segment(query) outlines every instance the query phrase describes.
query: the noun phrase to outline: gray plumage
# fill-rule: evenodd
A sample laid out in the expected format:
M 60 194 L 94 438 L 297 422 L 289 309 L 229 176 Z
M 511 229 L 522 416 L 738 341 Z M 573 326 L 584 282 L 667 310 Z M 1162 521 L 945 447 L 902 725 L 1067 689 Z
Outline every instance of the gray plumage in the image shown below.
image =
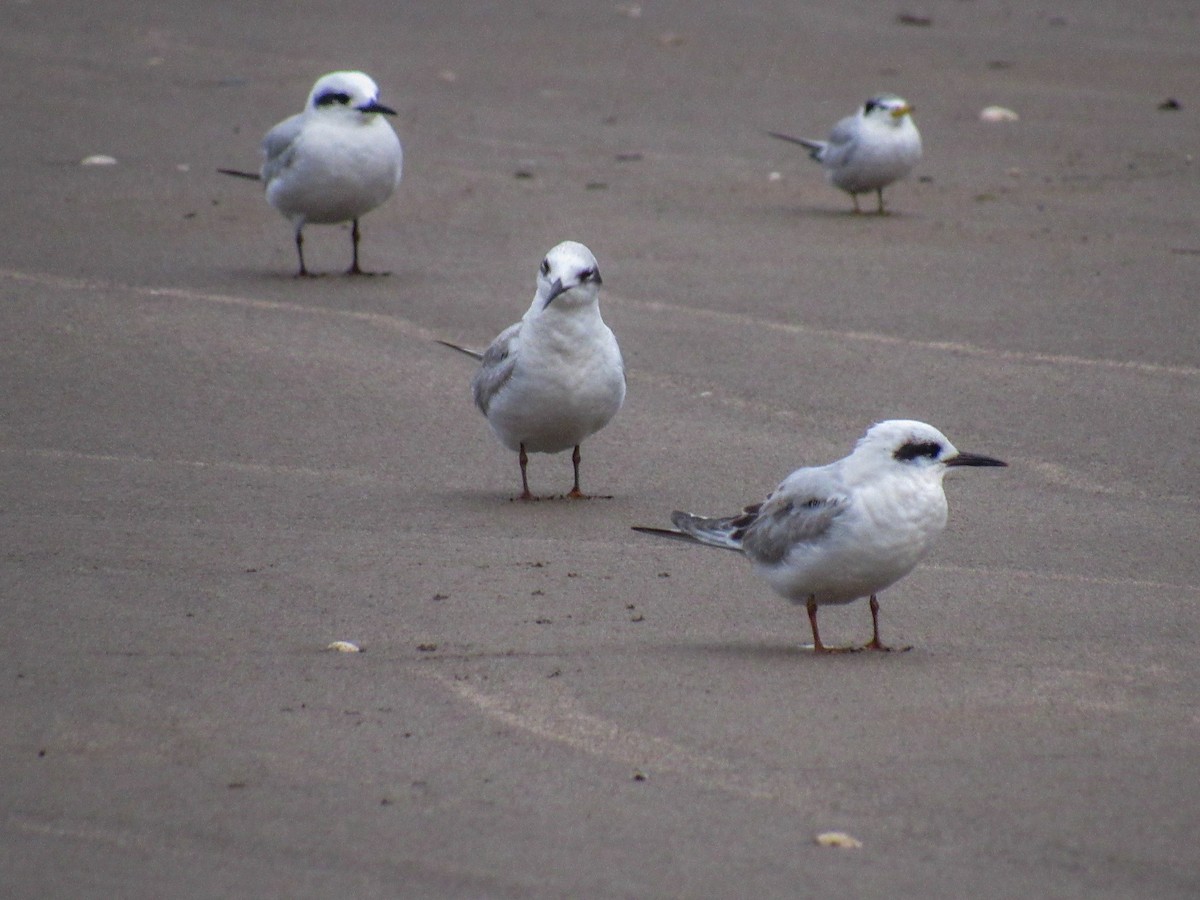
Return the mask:
M 794 137 L 778 132 L 767 132 L 773 137 L 803 146 L 812 158 L 821 164 L 830 183 L 851 195 L 855 212 L 860 212 L 857 194 L 875 191 L 878 197 L 878 213 L 885 213 L 883 189 L 908 174 L 923 155 L 920 135 L 911 117 L 912 107 L 901 98 L 888 93 L 868 99 L 855 115 L 844 118 L 834 125 L 828 138 L 823 141 Z
M 522 328 L 522 321 L 509 326 L 496 337 L 480 358 L 481 364 L 472 379 L 471 385 L 473 398 L 478 408 L 486 417 L 492 400 L 497 394 L 510 381 L 516 366 L 516 358 L 512 351 Z
M 292 116 L 278 123 L 270 129 L 264 137 L 261 146 L 263 161 L 260 173 L 261 180 L 268 182 L 280 175 L 293 161 L 296 143 L 296 139 L 300 134 L 306 116 L 302 113 Z

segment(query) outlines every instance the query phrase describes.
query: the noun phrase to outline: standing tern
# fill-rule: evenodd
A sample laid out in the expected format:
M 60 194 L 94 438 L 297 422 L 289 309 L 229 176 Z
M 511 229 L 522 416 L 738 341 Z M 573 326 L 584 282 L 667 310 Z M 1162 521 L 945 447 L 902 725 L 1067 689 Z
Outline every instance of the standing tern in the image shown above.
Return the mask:
M 347 275 L 369 274 L 359 266 L 360 218 L 386 201 L 401 182 L 403 156 L 400 140 L 383 116 L 396 115 L 394 110 L 378 102 L 379 87 L 366 73 L 356 71 L 339 71 L 323 75 L 312 88 L 304 111 L 280 122 L 267 133 L 262 144 L 264 162 L 258 175 L 221 168 L 222 173 L 262 180 L 268 202 L 293 224 L 300 276 L 311 275 L 304 261 L 302 232 L 305 225 L 351 222 L 352 262 Z
M 482 354 L 448 342 L 439 342 L 482 361 L 472 381 L 473 398 L 500 442 L 518 454 L 522 483 L 521 500 L 536 500 L 529 488 L 527 473 L 528 453 L 556 453 L 573 448 L 574 482 L 567 498 L 585 499 L 579 485 L 580 443 L 606 425 L 621 408 L 626 392 L 624 364 L 615 336 L 602 319 L 599 308 L 599 289 L 602 281 L 596 259 L 586 245 L 566 240 L 550 250 L 539 267 L 535 297 L 521 320 L 502 331 Z
M 911 420 L 889 420 L 872 425 L 850 455 L 828 465 L 797 469 L 760 503 L 747 507 L 739 514 L 711 519 L 677 511 L 670 517 L 678 530 L 634 526 L 634 530 L 742 552 L 777 593 L 794 603 L 806 606 L 816 652 L 841 652 L 858 649 L 886 650 L 879 637 L 877 594 L 911 572 L 945 528 L 948 510 L 942 479 L 951 467 L 1007 465 L 998 459 L 958 451 L 942 433 L 931 425 Z M 873 627 L 873 639 L 863 647 L 830 648 L 821 642 L 816 615 L 821 605 L 848 603 L 869 596 Z
M 851 195 L 855 213 L 861 212 L 857 194 L 874 191 L 878 194 L 878 214 L 885 214 L 883 189 L 908 174 L 922 156 L 921 137 L 912 119 L 913 107 L 902 98 L 888 93 L 867 100 L 855 115 L 844 118 L 835 125 L 827 142 L 793 137 L 776 132 L 768 132 L 773 137 L 799 144 L 809 150 L 811 158 L 821 163 L 830 183 Z

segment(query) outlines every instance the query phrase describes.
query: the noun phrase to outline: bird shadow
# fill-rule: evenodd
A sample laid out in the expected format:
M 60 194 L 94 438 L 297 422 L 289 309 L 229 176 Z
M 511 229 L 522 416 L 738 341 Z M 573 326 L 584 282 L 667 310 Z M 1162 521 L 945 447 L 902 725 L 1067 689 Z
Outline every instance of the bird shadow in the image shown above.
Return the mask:
M 240 279 L 273 283 L 291 283 L 302 284 L 310 282 L 327 284 L 334 281 L 340 281 L 351 284 L 356 283 L 371 283 L 379 279 L 403 280 L 405 273 L 388 270 L 365 270 L 352 273 L 345 269 L 333 268 L 326 270 L 310 270 L 302 276 L 295 268 L 285 269 L 273 269 L 238 267 L 228 273 Z
M 419 273 L 407 269 L 374 271 L 352 274 L 341 268 L 311 271 L 302 277 L 295 268 L 273 269 L 239 267 L 226 270 L 226 276 L 236 283 L 252 287 L 256 286 L 264 288 L 284 286 L 297 289 L 292 297 L 324 296 L 330 293 L 363 296 L 376 294 L 380 287 L 387 287 L 390 296 L 403 298 L 421 290 L 424 280 Z M 314 289 L 310 292 L 305 289 L 306 285 Z
M 765 207 L 762 211 L 764 215 L 774 220 L 795 221 L 853 222 L 894 221 L 914 218 L 914 216 L 901 210 L 886 209 L 882 215 L 873 209 L 856 212 L 851 208 L 800 206 L 788 204 L 776 204 Z
M 913 648 L 909 646 L 899 646 L 887 652 L 865 649 L 860 646 L 845 648 L 833 653 L 818 653 L 811 643 L 775 643 L 725 640 L 682 643 L 670 643 L 659 645 L 658 650 L 665 652 L 673 652 L 690 655 L 715 655 L 754 660 L 782 660 L 805 659 L 828 660 L 850 658 L 892 657 L 908 655 Z
M 610 501 L 615 499 L 614 495 L 591 494 L 575 495 L 560 493 L 561 494 L 536 495 L 529 497 L 523 497 L 519 495 L 508 496 L 508 502 L 518 505 L 555 502 L 572 503 L 583 501 L 601 501 L 606 500 Z
M 510 491 L 501 491 L 464 487 L 450 488 L 439 492 L 443 497 L 471 507 L 495 508 L 502 506 L 533 508 L 558 507 L 565 508 L 577 507 L 582 508 L 598 502 L 612 502 L 618 499 L 617 495 L 605 494 L 587 494 L 582 497 L 573 497 L 566 493 L 538 494 L 531 498 L 522 498 L 519 493 Z

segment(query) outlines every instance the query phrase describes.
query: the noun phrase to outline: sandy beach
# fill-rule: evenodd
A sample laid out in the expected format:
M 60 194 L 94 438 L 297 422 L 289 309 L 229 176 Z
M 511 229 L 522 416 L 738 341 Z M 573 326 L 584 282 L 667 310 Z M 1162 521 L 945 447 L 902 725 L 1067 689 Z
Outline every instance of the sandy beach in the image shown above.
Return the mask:
M 0 371 L 0 879 L 5 897 L 858 898 L 1193 898 L 1200 894 L 1200 555 L 1200 8 L 1189 2 L 930 0 L 916 4 L 761 2 L 347 3 L 133 5 L 8 3 L 1 14 Z M 815 656 L 804 611 L 777 598 L 742 559 L 633 533 L 631 524 L 666 526 L 672 509 L 729 514 L 761 498 L 793 469 L 842 457 L 873 421 L 918 418 L 940 427 L 959 448 L 1005 459 L 1010 467 L 951 473 L 949 527 L 927 561 L 880 596 L 883 637 L 911 651 Z M 527 309 L 542 255 L 566 238 L 587 243 L 604 273 L 600 307 L 627 361 L 628 400 L 610 426 L 583 444 L 583 488 L 612 499 L 518 503 L 519 469 L 470 401 L 471 362 L 434 339 L 481 347 Z M 350 279 L 348 226 L 308 227 L 305 258 L 326 277 L 297 280 L 291 230 L 254 183 L 218 175 L 218 167 L 255 169 L 262 133 L 300 108 L 318 75 L 347 67 L 372 74 L 405 148 L 404 180 L 392 200 L 362 220 L 362 264 L 390 275 Z M 889 216 L 858 215 L 801 149 L 767 137 L 768 130 L 816 137 L 881 90 L 911 100 L 926 152 L 910 178 L 887 189 Z M 861 643 L 870 636 L 870 611 L 861 603 L 821 611 L 822 638 Z M 535 492 L 559 495 L 571 486 L 570 455 L 533 456 L 528 473 Z M 1015 111 L 1016 122 L 980 121 L 991 104 Z M 852 835 L 859 848 L 820 846 L 829 831 Z

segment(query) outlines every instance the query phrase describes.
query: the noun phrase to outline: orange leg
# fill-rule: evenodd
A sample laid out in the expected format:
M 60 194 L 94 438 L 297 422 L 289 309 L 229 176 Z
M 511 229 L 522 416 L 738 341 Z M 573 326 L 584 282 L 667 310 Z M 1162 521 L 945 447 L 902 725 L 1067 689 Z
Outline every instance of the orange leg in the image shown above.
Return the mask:
M 884 651 L 888 651 L 892 649 L 884 644 L 880 641 L 878 619 L 879 605 L 875 595 L 871 595 L 869 602 L 873 626 L 873 639 L 863 648 Z
M 870 600 L 870 607 L 872 616 L 873 628 L 873 638 L 863 649 L 883 651 L 892 651 L 894 647 L 882 644 L 879 635 L 879 628 L 878 621 L 879 605 L 875 595 L 871 595 Z M 899 648 L 901 652 L 912 650 L 910 645 Z
M 581 492 L 579 484 L 579 467 L 581 459 L 580 448 L 578 444 L 573 448 L 572 459 L 574 474 L 573 488 L 566 496 L 571 499 L 589 499 L 586 495 Z
M 523 491 L 518 499 L 525 501 L 530 501 L 536 499 L 529 489 L 527 478 L 527 469 L 528 457 L 523 442 L 519 446 L 519 462 L 521 474 Z
M 810 596 L 806 604 L 806 610 L 808 615 L 813 636 L 814 651 L 818 653 L 840 653 L 855 652 L 861 648 L 853 647 L 826 647 L 820 639 L 817 621 L 817 604 L 814 596 Z

